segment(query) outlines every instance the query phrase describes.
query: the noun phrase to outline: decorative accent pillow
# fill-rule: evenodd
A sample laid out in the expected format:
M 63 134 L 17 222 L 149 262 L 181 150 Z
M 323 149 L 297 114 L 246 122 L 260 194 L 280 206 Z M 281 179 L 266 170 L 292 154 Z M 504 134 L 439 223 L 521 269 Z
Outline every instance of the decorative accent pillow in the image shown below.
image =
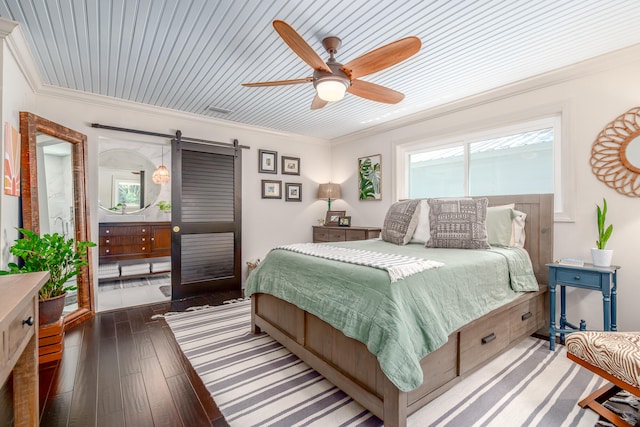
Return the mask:
M 427 199 L 420 199 L 418 219 L 415 231 L 411 240 L 412 243 L 420 243 L 424 244 L 428 241 L 430 237 L 429 214 L 429 207 Z
M 479 249 L 486 249 L 491 248 L 487 240 L 486 222 L 488 199 L 428 199 L 430 211 L 429 217 L 431 236 L 425 247 L 436 248 Z
M 398 201 L 390 206 L 385 218 L 381 235 L 382 239 L 388 242 L 400 245 L 406 245 L 410 240 L 417 226 L 420 209 L 420 200 L 416 199 Z
M 513 239 L 513 225 L 512 212 L 515 204 L 510 204 L 507 205 L 487 207 L 487 212 L 486 228 L 487 230 L 488 242 L 491 246 L 510 247 Z

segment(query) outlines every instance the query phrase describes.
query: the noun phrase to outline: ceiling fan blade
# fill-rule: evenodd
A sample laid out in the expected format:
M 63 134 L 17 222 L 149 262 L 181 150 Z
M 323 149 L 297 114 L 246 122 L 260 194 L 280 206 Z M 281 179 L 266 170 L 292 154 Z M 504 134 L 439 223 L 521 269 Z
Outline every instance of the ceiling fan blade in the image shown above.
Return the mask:
M 297 79 L 289 80 L 283 80 L 275 81 L 263 82 L 243 83 L 242 86 L 249 87 L 275 86 L 288 85 L 300 84 L 314 81 L 312 77 L 308 77 L 306 78 Z
M 382 70 L 398 63 L 410 57 L 419 51 L 421 47 L 421 42 L 419 38 L 413 36 L 404 38 L 386 45 L 369 52 L 343 65 L 341 68 L 352 80 Z
M 328 103 L 329 102 L 322 99 L 316 94 L 311 104 L 311 110 L 315 110 L 320 109 L 327 105 Z
M 274 28 L 289 47 L 305 62 L 315 70 L 320 70 L 331 73 L 331 70 L 325 62 L 313 49 L 290 25 L 283 21 L 279 20 L 275 20 L 273 23 Z
M 352 94 L 371 100 L 384 103 L 393 104 L 400 102 L 404 99 L 404 94 L 380 85 L 365 81 L 357 80 L 353 80 L 350 87 L 347 91 Z

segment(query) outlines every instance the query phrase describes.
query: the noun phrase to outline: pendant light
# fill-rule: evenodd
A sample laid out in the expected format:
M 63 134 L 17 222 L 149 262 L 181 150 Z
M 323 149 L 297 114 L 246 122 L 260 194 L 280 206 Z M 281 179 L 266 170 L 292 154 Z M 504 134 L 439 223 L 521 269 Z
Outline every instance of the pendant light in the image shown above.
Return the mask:
M 170 180 L 170 175 L 168 170 L 166 166 L 164 166 L 164 147 L 162 147 L 162 162 L 160 166 L 153 172 L 152 177 L 152 181 L 156 184 L 161 184 L 166 183 Z

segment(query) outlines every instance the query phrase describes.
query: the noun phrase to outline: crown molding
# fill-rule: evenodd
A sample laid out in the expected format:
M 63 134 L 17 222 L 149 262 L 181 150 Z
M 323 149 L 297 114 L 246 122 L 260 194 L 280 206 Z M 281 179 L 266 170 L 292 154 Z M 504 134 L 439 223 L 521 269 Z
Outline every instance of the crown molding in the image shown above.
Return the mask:
M 241 129 L 245 131 L 253 131 L 262 134 L 268 134 L 291 139 L 296 141 L 305 140 L 306 142 L 327 144 L 330 141 L 322 139 L 299 134 L 280 131 L 269 128 L 245 124 L 222 119 L 205 116 L 193 113 L 176 110 L 158 106 L 125 100 L 118 98 L 49 85 L 43 85 L 36 95 L 60 99 L 65 99 L 74 102 L 82 102 L 95 106 L 113 109 L 126 110 L 138 113 L 143 113 L 158 116 L 165 118 L 168 116 L 217 126 L 235 129 Z
M 18 22 L 13 21 L 0 17 L 0 36 L 4 39 L 9 50 L 15 59 L 19 68 L 33 92 L 37 93 L 41 89 L 43 85 L 38 68 L 37 64 L 32 54 L 29 46 Z
M 472 108 L 488 104 L 522 94 L 556 85 L 568 81 L 593 75 L 605 71 L 640 62 L 640 43 L 626 48 L 621 49 L 526 79 L 515 82 L 475 95 L 441 105 L 388 122 L 384 123 L 344 136 L 331 139 L 331 143 L 336 145 L 356 141 L 390 131 Z

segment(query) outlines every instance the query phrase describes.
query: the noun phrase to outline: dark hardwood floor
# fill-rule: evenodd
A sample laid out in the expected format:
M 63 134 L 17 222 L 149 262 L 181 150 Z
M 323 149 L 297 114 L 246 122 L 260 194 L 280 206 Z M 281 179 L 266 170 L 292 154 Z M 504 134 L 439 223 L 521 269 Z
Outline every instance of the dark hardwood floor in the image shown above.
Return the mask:
M 97 314 L 94 318 L 66 332 L 63 358 L 59 362 L 40 366 L 40 392 L 41 426 L 62 426 L 77 427 L 100 426 L 186 426 L 191 427 L 228 425 L 197 375 L 180 350 L 167 324 L 162 318 L 152 319 L 152 315 L 175 311 L 183 311 L 190 306 L 219 305 L 226 300 L 240 297 L 240 291 L 230 291 L 199 297 Z

